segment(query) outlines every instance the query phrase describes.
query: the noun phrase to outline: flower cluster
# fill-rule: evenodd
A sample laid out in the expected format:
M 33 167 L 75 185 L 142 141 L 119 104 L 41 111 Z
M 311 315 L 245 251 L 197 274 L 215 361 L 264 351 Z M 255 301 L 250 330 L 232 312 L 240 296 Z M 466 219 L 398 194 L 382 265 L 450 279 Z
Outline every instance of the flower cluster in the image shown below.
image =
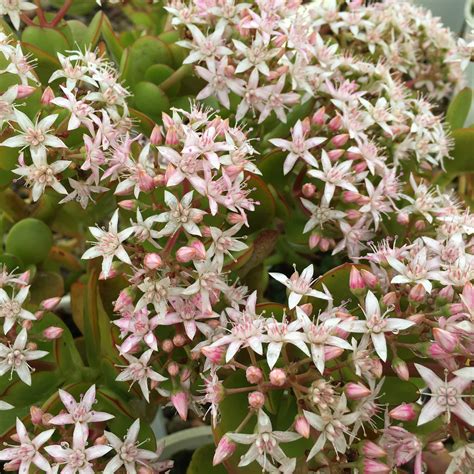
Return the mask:
M 36 407 L 31 408 L 31 420 L 37 434 L 33 437 L 19 418 L 16 419 L 16 431 L 10 438 L 18 444 L 11 445 L 0 451 L 0 460 L 8 461 L 3 468 L 10 471 L 28 472 L 32 465 L 48 473 L 65 472 L 91 474 L 98 471 L 110 474 L 124 468 L 128 474 L 147 467 L 148 471 L 156 473 L 167 471 L 173 466 L 171 461 L 158 461 L 164 446 L 158 443 L 154 451 L 141 448 L 138 439 L 140 431 L 140 419 L 136 420 L 128 429 L 125 437 L 121 439 L 103 428 L 103 423 L 114 418 L 111 414 L 94 410 L 96 401 L 96 386 L 92 386 L 77 400 L 67 391 L 59 390 L 59 397 L 65 409 L 55 416 Z M 60 432 L 59 444 L 55 443 L 57 432 Z
M 322 7 L 315 2 L 309 3 L 307 9 L 313 21 L 323 33 L 323 37 L 330 37 L 343 47 L 347 45 L 355 54 L 368 55 L 373 62 L 382 61 L 387 64 L 391 71 L 402 77 L 408 87 L 426 94 L 431 100 L 440 101 L 450 97 L 453 91 L 461 88 L 464 82 L 463 71 L 470 59 L 470 53 L 461 42 L 457 44 L 452 32 L 443 25 L 439 18 L 433 16 L 429 10 L 411 3 L 391 0 L 365 5 L 361 2 L 351 2 L 347 4 L 336 1 L 326 1 Z M 458 54 L 461 60 L 452 61 Z
M 234 110 L 237 119 L 253 114 L 258 117 L 257 122 L 274 126 L 274 118 L 286 123 L 286 109 L 297 104 L 301 110 L 288 138 L 288 127 L 278 127 L 265 135 L 259 149 L 268 156 L 279 150 L 284 154 L 283 174 L 299 177 L 286 201 L 289 206 L 296 196 L 295 212 L 310 218 L 302 230 L 309 235 L 309 247 L 326 251 L 332 248 L 334 254 L 344 250 L 352 257 L 359 256 L 365 242 L 382 234 L 381 227 L 384 217 L 407 224 L 398 214 L 405 202 L 417 199 L 416 190 L 402 189 L 412 174 L 419 175 L 443 165 L 443 160 L 449 157 L 451 143 L 440 116 L 434 114 L 430 103 L 424 99 L 413 97 L 408 88 L 393 74 L 390 63 L 370 62 L 352 56 L 320 32 L 320 24 L 309 15 L 301 14 L 297 3 L 256 2 L 255 6 L 230 11 L 210 8 L 188 12 L 186 24 L 193 38 L 180 44 L 192 50 L 184 62 L 197 63 L 196 73 L 210 83 L 197 95 L 202 99 L 214 95 L 224 107 Z M 241 98 L 235 110 L 228 99 L 234 94 Z M 199 29 L 204 19 L 216 27 L 209 31 L 205 25 Z M 180 9 L 170 8 L 178 21 Z

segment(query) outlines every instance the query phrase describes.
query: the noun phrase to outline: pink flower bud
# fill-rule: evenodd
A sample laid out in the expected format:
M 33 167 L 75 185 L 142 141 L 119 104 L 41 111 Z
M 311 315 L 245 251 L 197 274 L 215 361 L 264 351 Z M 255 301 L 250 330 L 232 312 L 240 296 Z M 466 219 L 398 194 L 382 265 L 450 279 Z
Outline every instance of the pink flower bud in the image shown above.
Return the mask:
M 246 378 L 249 383 L 253 384 L 257 384 L 261 382 L 263 378 L 263 374 L 261 369 L 257 367 L 253 366 L 249 366 L 246 370 Z
M 161 347 L 165 353 L 170 353 L 173 351 L 174 347 L 174 345 L 171 339 L 166 339 L 162 341 L 161 346 Z
M 417 410 L 415 410 L 414 405 L 410 404 L 402 403 L 402 404 L 394 408 L 389 412 L 389 416 L 394 419 L 400 421 L 410 421 L 414 420 L 417 416 Z
M 21 285 L 22 284 L 27 285 L 29 282 L 31 275 L 31 274 L 30 270 L 27 270 L 20 275 L 18 279 Z
M 336 358 L 341 356 L 343 354 L 344 350 L 344 349 L 334 346 L 325 346 L 324 349 L 324 355 L 325 361 L 328 361 Z
M 213 466 L 217 465 L 221 463 L 230 457 L 235 452 L 237 445 L 233 442 L 226 436 L 224 435 L 220 440 L 214 454 L 213 461 Z
M 42 301 L 40 305 L 44 310 L 52 311 L 60 302 L 62 298 L 60 297 L 54 297 Z
M 350 147 L 347 151 L 347 155 L 346 155 L 349 160 L 357 160 L 362 158 L 362 156 L 360 152 L 352 150 Z
M 343 194 L 343 198 L 344 202 L 349 203 L 356 202 L 360 199 L 361 195 L 357 192 L 351 191 L 344 191 Z
M 154 270 L 161 267 L 163 264 L 163 262 L 159 254 L 155 253 L 149 253 L 145 255 L 144 260 L 144 266 L 148 268 Z
M 457 334 L 448 331 L 440 328 L 433 328 L 433 335 L 435 340 L 443 349 L 449 353 L 451 353 L 455 350 L 459 343 L 459 338 Z
M 421 283 L 417 283 L 413 288 L 412 287 L 409 293 L 409 300 L 415 303 L 419 303 L 423 301 L 424 301 L 426 295 L 426 291 L 424 287 Z
M 321 239 L 321 236 L 318 234 L 314 233 L 310 235 L 308 244 L 311 250 L 317 247 Z
M 352 266 L 351 269 L 350 273 L 349 284 L 350 290 L 354 293 L 363 294 L 363 293 L 366 288 L 366 284 L 363 278 L 362 277 L 361 272 L 354 266 Z
M 316 187 L 314 184 L 310 183 L 305 183 L 302 187 L 302 193 L 304 197 L 309 199 L 314 196 L 314 195 L 316 191 Z
M 114 312 L 119 312 L 124 309 L 133 304 L 133 293 L 131 289 L 132 288 L 126 288 L 122 290 L 121 290 L 117 299 L 114 304 Z
M 328 157 L 329 157 L 331 161 L 336 161 L 342 157 L 344 155 L 345 151 L 344 149 L 335 149 L 328 151 Z
M 192 261 L 196 256 L 196 251 L 193 247 L 187 246 L 183 246 L 176 251 L 176 260 L 181 263 L 186 263 Z
M 353 169 L 356 174 L 364 172 L 368 167 L 367 163 L 366 161 L 362 161 L 354 165 Z
M 325 238 L 321 238 L 319 245 L 319 248 L 324 252 L 325 252 L 329 249 L 330 245 L 330 243 L 329 239 Z
M 342 125 L 342 120 L 340 116 L 339 115 L 332 118 L 329 123 L 329 129 L 332 131 L 336 131 L 340 129 Z
M 204 346 L 201 350 L 202 354 L 207 358 L 214 364 L 218 365 L 222 365 L 225 361 L 225 355 L 226 351 L 225 347 L 221 346 L 216 346 L 212 347 L 208 346 Z
M 345 391 L 349 399 L 358 400 L 367 397 L 372 393 L 370 389 L 363 385 L 362 384 L 350 382 L 345 387 Z
M 159 145 L 161 144 L 163 140 L 162 129 L 159 125 L 155 125 L 150 136 L 150 143 L 154 145 Z
M 254 391 L 254 392 L 249 393 L 248 398 L 249 406 L 254 409 L 257 410 L 263 407 L 263 406 L 265 402 L 265 397 L 263 393 L 258 391 Z
M 336 147 L 338 148 L 345 145 L 347 142 L 349 138 L 349 134 L 345 133 L 343 134 L 341 134 L 337 135 L 331 139 L 331 143 Z
M 28 85 L 18 85 L 17 88 L 17 99 L 20 99 L 28 97 L 36 90 L 36 88 Z
M 13 460 L 3 465 L 3 468 L 5 472 L 12 472 L 19 471 L 22 462 L 19 458 L 18 460 Z M 19 441 L 18 439 L 17 442 Z
M 175 377 L 179 374 L 179 366 L 176 362 L 172 362 L 168 365 L 167 370 L 170 376 Z
M 349 209 L 346 214 L 348 219 L 351 220 L 356 221 L 356 220 L 360 219 L 361 215 L 362 215 L 358 210 L 354 209 Z
M 426 222 L 423 220 L 417 220 L 415 223 L 415 229 L 419 231 L 423 231 L 426 227 Z
M 182 420 L 186 421 L 188 414 L 188 408 L 189 400 L 187 392 L 178 392 L 171 395 L 170 399 L 172 404 L 175 408 L 179 415 Z
M 227 220 L 229 224 L 233 225 L 238 224 L 245 224 L 246 222 L 246 217 L 240 214 L 234 213 L 229 213 L 227 216 Z
M 308 134 L 311 128 L 311 123 L 309 118 L 307 117 L 301 122 L 302 126 L 303 133 L 304 135 Z
M 392 367 L 395 372 L 400 379 L 406 381 L 408 381 L 410 377 L 409 370 L 407 365 L 406 362 L 399 358 L 395 358 L 392 363 Z
M 138 184 L 141 191 L 145 192 L 152 191 L 155 187 L 155 183 L 154 178 L 143 171 L 139 173 L 138 180 Z
M 41 103 L 44 105 L 49 105 L 51 102 L 55 97 L 53 90 L 48 85 L 44 91 L 41 98 Z
M 310 427 L 309 423 L 303 415 L 298 415 L 295 420 L 294 425 L 295 431 L 303 437 L 307 439 L 309 438 L 310 434 Z
M 64 331 L 64 329 L 60 327 L 50 326 L 43 331 L 43 335 L 46 339 L 51 340 L 57 339 L 61 337 Z
M 363 473 L 366 474 L 387 474 L 391 472 L 392 471 L 390 467 L 383 463 L 376 461 L 372 459 L 365 458 L 363 464 Z
M 306 303 L 302 305 L 301 304 L 300 309 L 304 311 L 304 312 L 307 316 L 311 316 L 313 311 L 313 305 L 310 303 Z
M 178 334 L 173 337 L 173 344 L 177 347 L 182 347 L 186 344 L 187 338 L 182 334 Z
M 29 331 L 30 330 L 31 330 L 33 326 L 32 321 L 28 320 L 24 320 L 21 325 L 23 326 L 21 327 Z M 36 319 L 38 319 L 37 317 Z
M 373 442 L 371 441 L 366 441 L 362 447 L 362 451 L 364 455 L 370 458 L 381 458 L 386 456 L 387 454 L 385 450 Z
M 413 322 L 418 325 L 419 324 L 421 324 L 425 319 L 425 315 L 422 313 L 416 313 L 418 314 L 414 314 L 408 317 L 407 319 Z
M 326 120 L 325 115 L 325 107 L 322 107 L 316 111 L 313 115 L 311 120 L 314 125 L 318 125 L 320 126 L 324 124 Z
M 393 306 L 397 303 L 398 299 L 396 292 L 389 292 L 382 297 L 382 301 L 385 306 Z
M 203 243 L 199 240 L 195 240 L 191 243 L 191 247 L 195 250 L 196 258 L 200 260 L 205 260 L 207 255 L 206 254 L 206 250 Z
M 136 200 L 123 200 L 118 202 L 118 206 L 125 210 L 132 211 L 136 210 L 137 206 Z
M 361 269 L 361 275 L 363 279 L 368 286 L 373 289 L 377 287 L 379 283 L 379 282 L 376 276 L 371 272 L 365 269 Z
M 409 215 L 405 213 L 399 213 L 397 217 L 397 222 L 402 225 L 406 225 L 409 223 L 410 219 Z
M 281 369 L 276 368 L 271 371 L 269 375 L 270 381 L 273 385 L 281 387 L 282 386 L 286 383 L 286 379 L 287 379 L 285 371 Z
M 448 302 L 452 302 L 452 301 L 454 297 L 454 291 L 452 286 L 448 285 L 448 286 L 442 288 L 439 292 L 436 299 L 439 300 L 436 302 L 444 304 Z
M 30 407 L 30 414 L 31 422 L 35 425 L 40 425 L 42 424 L 44 412 L 38 407 L 34 405 Z
M 109 442 L 108 441 L 105 435 L 104 435 L 97 437 L 94 441 L 94 445 L 97 446 L 105 445 Z

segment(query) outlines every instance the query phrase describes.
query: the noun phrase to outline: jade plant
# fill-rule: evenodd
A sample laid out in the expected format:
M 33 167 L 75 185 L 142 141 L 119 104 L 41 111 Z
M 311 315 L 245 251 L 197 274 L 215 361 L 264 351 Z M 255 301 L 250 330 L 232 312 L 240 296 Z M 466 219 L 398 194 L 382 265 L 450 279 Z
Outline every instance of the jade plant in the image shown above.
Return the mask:
M 474 128 L 466 123 L 473 94 L 463 81 L 474 47 L 473 39 L 458 39 L 425 9 L 403 2 L 265 0 L 71 1 L 0 1 L 0 233 L 0 438 L 5 444 L 0 451 L 4 471 L 84 473 L 154 473 L 172 470 L 173 461 L 162 458 L 164 443 L 152 429 L 159 409 L 170 405 L 181 419 L 211 425 L 216 446 L 203 446 L 194 453 L 188 472 L 255 472 L 470 473 L 474 468 L 472 385 L 474 280 L 472 196 Z

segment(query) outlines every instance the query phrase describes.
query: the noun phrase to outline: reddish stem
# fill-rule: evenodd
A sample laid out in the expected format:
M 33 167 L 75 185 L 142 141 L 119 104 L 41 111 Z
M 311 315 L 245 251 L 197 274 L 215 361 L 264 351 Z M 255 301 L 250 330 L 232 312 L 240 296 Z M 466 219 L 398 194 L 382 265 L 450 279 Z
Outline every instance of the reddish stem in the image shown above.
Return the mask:
M 24 13 L 20 15 L 21 20 L 27 25 L 32 26 L 36 26 L 35 23 Z
M 73 0 L 66 0 L 65 2 L 51 22 L 50 22 L 48 26 L 53 27 L 57 26 L 59 23 L 64 17 L 73 3 Z
M 41 0 L 35 0 L 35 3 L 37 6 L 36 14 L 38 18 L 40 27 L 44 27 L 47 26 L 48 23 L 45 17 L 45 15 L 44 11 L 41 6 Z

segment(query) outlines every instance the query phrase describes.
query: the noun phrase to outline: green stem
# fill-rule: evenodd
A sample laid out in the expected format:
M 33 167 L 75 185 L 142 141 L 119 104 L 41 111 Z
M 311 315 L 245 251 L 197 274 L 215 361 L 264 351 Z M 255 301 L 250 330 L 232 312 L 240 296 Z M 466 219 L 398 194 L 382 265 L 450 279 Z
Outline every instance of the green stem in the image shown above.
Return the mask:
M 160 89 L 164 91 L 168 90 L 171 87 L 180 81 L 185 77 L 189 75 L 192 71 L 192 65 L 185 64 L 178 68 L 175 72 L 159 85 Z

